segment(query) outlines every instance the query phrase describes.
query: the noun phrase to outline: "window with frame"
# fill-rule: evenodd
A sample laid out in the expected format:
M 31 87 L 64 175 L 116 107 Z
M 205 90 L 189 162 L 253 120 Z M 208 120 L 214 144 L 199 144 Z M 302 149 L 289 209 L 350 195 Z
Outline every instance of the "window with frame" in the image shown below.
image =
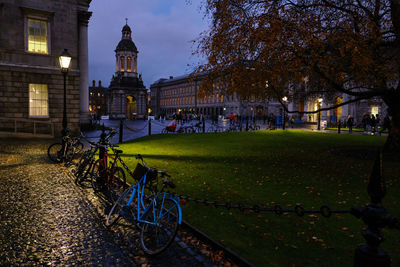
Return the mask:
M 46 20 L 42 20 L 38 19 L 29 18 L 27 19 L 28 23 L 28 27 L 27 25 L 28 33 L 28 52 L 39 53 L 44 54 L 48 54 L 48 25 Z
M 123 72 L 125 71 L 125 58 L 126 57 L 122 56 L 120 58 L 120 71 Z
M 32 117 L 47 117 L 49 116 L 48 107 L 48 89 L 47 84 L 29 84 L 29 116 Z
M 127 57 L 127 72 L 131 72 L 131 59 L 132 61 L 131 57 Z

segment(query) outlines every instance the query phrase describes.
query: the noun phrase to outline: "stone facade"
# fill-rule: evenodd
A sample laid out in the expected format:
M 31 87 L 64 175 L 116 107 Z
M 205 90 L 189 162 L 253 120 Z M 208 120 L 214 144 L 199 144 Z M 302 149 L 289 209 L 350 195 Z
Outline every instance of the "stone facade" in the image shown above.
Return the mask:
M 45 1 L 33 0 L 14 1 L 10 0 L 0 0 L 0 117 L 11 119 L 21 119 L 45 121 L 53 124 L 55 128 L 55 134 L 60 135 L 62 126 L 63 110 L 63 99 L 64 81 L 57 59 L 65 48 L 72 56 L 71 66 L 67 76 L 66 84 L 67 94 L 67 108 L 68 128 L 76 132 L 79 128 L 80 123 L 84 123 L 88 121 L 82 114 L 88 114 L 88 101 L 82 106 L 82 95 L 88 95 L 87 46 L 87 24 L 91 14 L 88 10 L 91 0 L 49 0 Z M 30 96 L 30 87 L 37 84 L 44 85 L 47 90 L 43 95 L 40 115 L 33 114 L 30 108 L 33 101 L 37 101 Z M 41 47 L 36 42 L 39 34 Z M 35 45 L 40 48 L 35 49 Z
M 191 79 L 189 75 L 180 76 L 175 78 L 171 76 L 167 79 L 162 78 L 153 83 L 150 88 L 151 94 L 151 106 L 152 114 L 158 116 L 169 116 L 175 113 L 190 113 L 204 116 L 208 118 L 214 118 L 217 116 L 222 116 L 227 117 L 231 114 L 239 116 L 252 118 L 272 114 L 279 115 L 283 112 L 279 102 L 273 101 L 252 99 L 248 100 L 240 99 L 236 94 L 232 95 L 224 95 L 217 92 L 206 96 L 200 97 L 198 91 L 204 74 L 200 74 L 195 79 Z
M 89 87 L 89 110 L 92 116 L 92 118 L 98 118 L 101 116 L 110 114 L 109 113 L 109 98 L 110 100 L 109 88 L 105 87 L 103 87 L 101 81 L 99 81 L 97 87 L 94 79 L 91 87 Z
M 159 79 L 150 86 L 151 94 L 151 105 L 152 115 L 159 116 L 168 116 L 182 112 L 187 113 L 201 114 L 209 118 L 217 116 L 222 116 L 226 117 L 230 114 L 248 117 L 261 117 L 268 115 L 283 116 L 283 110 L 282 106 L 277 100 L 262 100 L 252 99 L 248 100 L 240 99 L 236 94 L 227 96 L 216 93 L 203 97 L 199 97 L 198 92 L 202 77 L 206 74 L 201 74 L 194 79 L 189 77 L 189 75 Z M 329 98 L 317 97 L 306 97 L 307 90 L 305 86 L 298 86 L 289 90 L 291 95 L 289 96 L 286 104 L 289 111 L 299 111 L 299 113 L 292 113 L 286 114 L 289 118 L 293 117 L 296 120 L 301 120 L 302 122 L 317 123 L 319 114 L 318 113 L 308 114 L 303 112 L 318 110 L 318 107 L 323 108 L 327 108 L 350 100 L 350 96 L 338 94 Z M 334 109 L 320 112 L 320 119 L 329 123 L 335 124 L 340 120 L 343 124 L 346 120 L 348 115 L 352 115 L 357 126 L 361 124 L 363 113 L 378 115 L 383 119 L 386 114 L 386 107 L 382 101 L 378 99 L 371 99 L 353 103 Z M 322 98 L 321 104 L 317 99 Z
M 137 67 L 138 51 L 131 37 L 131 28 L 126 24 L 122 29 L 122 37 L 115 50 L 116 56 L 116 71 L 112 78 L 109 88 L 109 104 L 108 109 L 110 116 L 110 118 L 115 119 L 128 118 L 126 119 L 143 118 L 147 116 L 147 110 L 146 106 L 147 100 L 147 91 L 142 80 L 141 75 L 138 75 Z

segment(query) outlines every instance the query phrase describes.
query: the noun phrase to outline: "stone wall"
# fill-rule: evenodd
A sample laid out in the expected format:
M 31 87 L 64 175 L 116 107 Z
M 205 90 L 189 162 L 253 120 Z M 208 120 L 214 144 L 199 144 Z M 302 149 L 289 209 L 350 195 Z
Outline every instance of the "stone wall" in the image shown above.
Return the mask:
M 5 68 L 0 65 L 0 117 L 46 121 L 54 123 L 56 135 L 60 135 L 62 127 L 63 109 L 63 75 L 58 71 L 40 71 L 36 70 L 32 71 L 22 68 Z M 68 128 L 75 132 L 79 130 L 79 77 L 78 73 L 70 72 L 67 77 L 67 110 Z M 29 118 L 29 83 L 43 84 L 47 84 L 48 88 L 49 118 Z
M 79 127 L 80 97 L 80 75 L 79 48 L 80 42 L 78 12 L 88 8 L 90 1 L 64 0 L 23 0 L 19 1 L 9 0 L 2 0 L 0 6 L 0 113 L 0 117 L 42 120 L 54 122 L 56 136 L 60 134 L 63 114 L 63 77 L 58 64 L 58 57 L 65 48 L 72 55 L 71 68 L 67 77 L 67 110 L 68 126 L 71 130 L 78 131 Z M 48 24 L 48 54 L 43 54 L 28 52 L 27 47 L 26 18 L 31 16 L 45 19 Z M 40 119 L 36 118 L 29 118 L 29 83 L 47 84 L 48 88 L 49 117 Z

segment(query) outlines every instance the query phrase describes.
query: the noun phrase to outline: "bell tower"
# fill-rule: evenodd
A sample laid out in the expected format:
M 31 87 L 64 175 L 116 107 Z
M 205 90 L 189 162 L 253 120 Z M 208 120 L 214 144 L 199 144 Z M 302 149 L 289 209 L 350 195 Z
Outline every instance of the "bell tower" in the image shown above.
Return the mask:
M 128 19 L 126 19 L 126 23 L 122 29 L 122 37 L 116 48 L 115 52 L 116 58 L 116 75 L 126 77 L 138 77 L 137 66 L 137 57 L 138 51 L 136 46 L 132 40 L 132 33 L 131 29 L 127 23 Z

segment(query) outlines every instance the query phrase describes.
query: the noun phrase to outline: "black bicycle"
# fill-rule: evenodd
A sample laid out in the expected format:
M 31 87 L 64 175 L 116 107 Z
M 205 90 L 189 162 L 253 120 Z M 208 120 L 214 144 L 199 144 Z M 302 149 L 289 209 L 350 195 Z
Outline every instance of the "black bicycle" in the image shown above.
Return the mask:
M 76 157 L 80 154 L 84 147 L 79 137 L 73 137 L 68 134 L 67 135 L 63 137 L 63 142 L 60 142 L 55 143 L 49 146 L 48 151 L 48 156 L 50 160 L 56 163 L 60 163 L 63 162 L 68 163 L 70 162 Z M 63 144 L 64 143 L 65 144 L 63 147 Z

